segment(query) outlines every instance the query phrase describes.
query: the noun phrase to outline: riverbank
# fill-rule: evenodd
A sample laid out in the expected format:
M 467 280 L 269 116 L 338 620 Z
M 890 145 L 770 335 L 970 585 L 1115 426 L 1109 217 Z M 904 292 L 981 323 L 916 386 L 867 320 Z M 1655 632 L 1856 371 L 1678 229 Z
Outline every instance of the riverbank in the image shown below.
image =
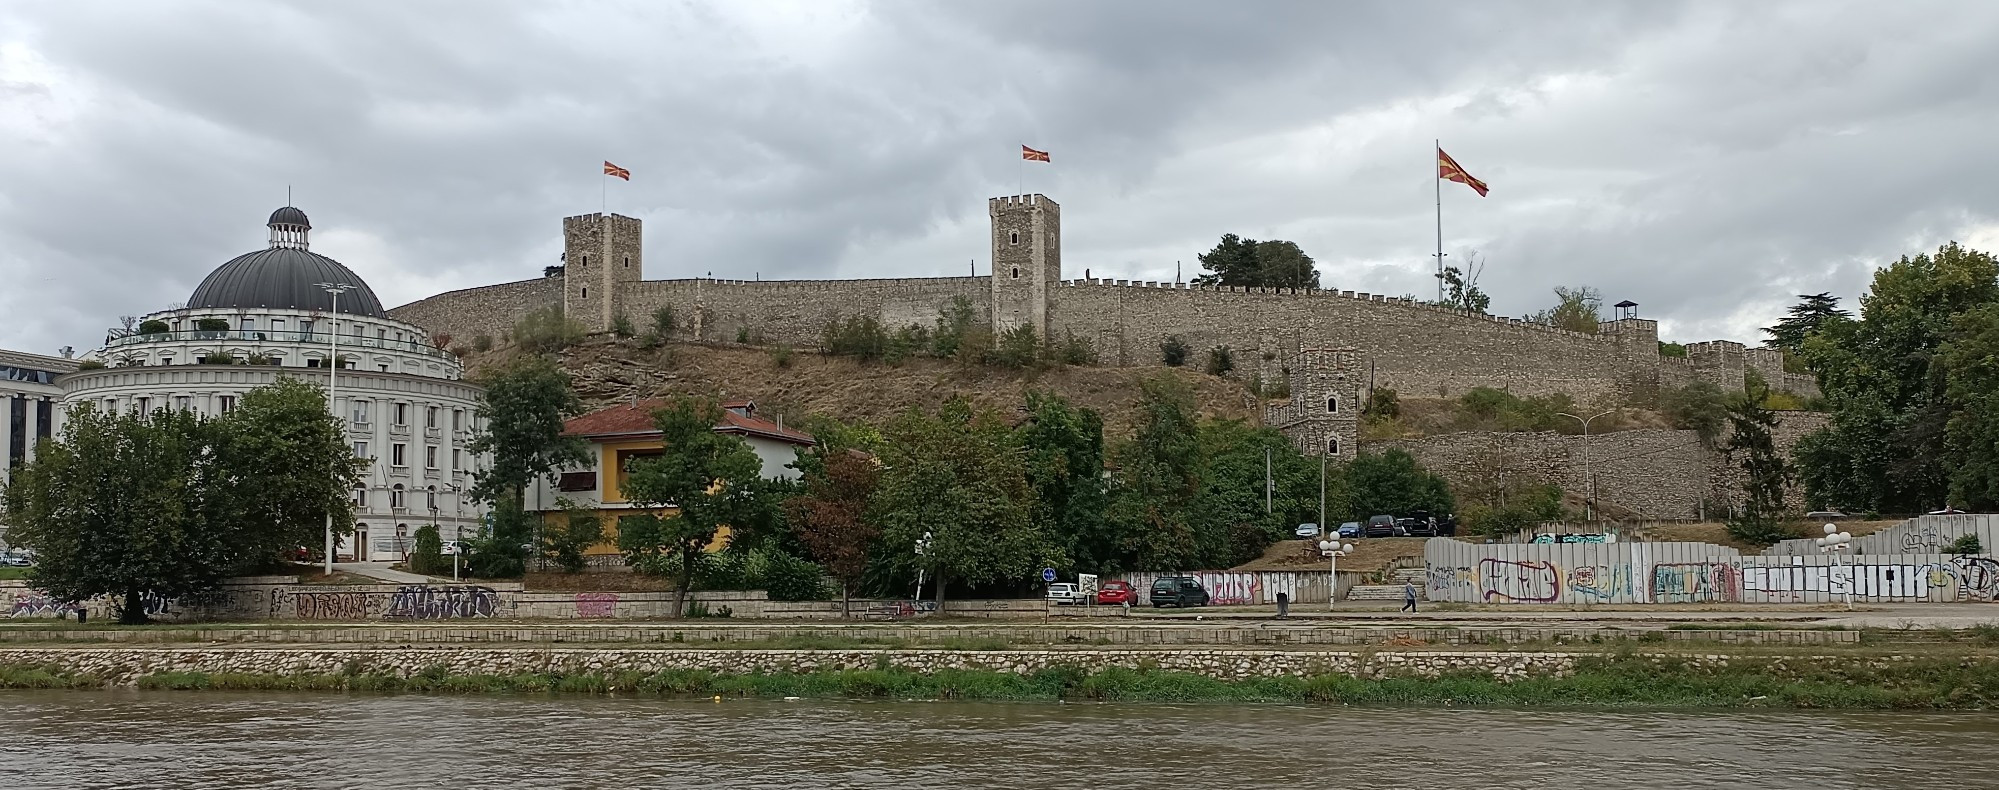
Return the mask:
M 1134 650 L 694 650 L 439 648 L 64 648 L 0 650 L 0 689 L 91 689 L 122 686 L 152 689 L 438 693 L 548 693 L 739 698 L 774 697 L 921 700 L 1113 701 L 1370 704 L 1455 706 L 1914 709 L 1987 709 L 1999 707 L 1999 655 L 1979 653 L 1893 656 L 1543 652 Z

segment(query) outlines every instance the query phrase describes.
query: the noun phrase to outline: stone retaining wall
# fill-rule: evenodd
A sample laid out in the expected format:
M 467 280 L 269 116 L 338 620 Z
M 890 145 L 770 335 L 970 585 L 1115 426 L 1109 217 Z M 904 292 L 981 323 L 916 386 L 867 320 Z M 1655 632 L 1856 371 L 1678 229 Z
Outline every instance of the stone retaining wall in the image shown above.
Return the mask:
M 1449 673 L 1478 672 L 1508 679 L 1571 673 L 1579 654 L 1538 652 L 1383 652 L 1275 651 L 1210 649 L 1163 652 L 1138 650 L 1028 651 L 874 650 L 672 650 L 668 649 L 318 648 L 267 649 L 257 648 L 0 648 L 0 665 L 60 667 L 68 671 L 102 677 L 113 684 L 130 685 L 145 676 L 167 672 L 321 675 L 360 672 L 406 677 L 437 668 L 458 675 L 505 675 L 534 672 L 597 673 L 702 670 L 721 674 L 792 673 L 826 670 L 894 668 L 927 674 L 942 670 L 980 670 L 1026 674 L 1053 667 L 1151 669 L 1194 673 L 1227 680 L 1280 676 L 1433 677 Z

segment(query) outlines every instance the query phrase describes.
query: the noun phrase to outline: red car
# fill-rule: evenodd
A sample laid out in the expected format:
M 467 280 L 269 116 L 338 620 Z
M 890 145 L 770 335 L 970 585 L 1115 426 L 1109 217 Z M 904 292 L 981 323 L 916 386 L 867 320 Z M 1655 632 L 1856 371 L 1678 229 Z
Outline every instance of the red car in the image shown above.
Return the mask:
M 1096 597 L 1096 602 L 1100 605 L 1138 605 L 1137 593 L 1128 582 L 1114 580 L 1105 582 L 1101 586 Z

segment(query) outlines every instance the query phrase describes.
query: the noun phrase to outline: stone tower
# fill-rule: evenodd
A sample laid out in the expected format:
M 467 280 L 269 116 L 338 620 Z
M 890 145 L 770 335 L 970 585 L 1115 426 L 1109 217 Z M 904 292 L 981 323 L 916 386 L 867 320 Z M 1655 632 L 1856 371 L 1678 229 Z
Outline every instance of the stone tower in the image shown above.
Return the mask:
M 992 235 L 992 317 L 995 334 L 1023 325 L 1032 326 L 1040 337 L 1047 338 L 1047 314 L 1049 292 L 1061 280 L 1060 206 L 1047 197 L 1036 194 L 989 199 Z
M 1336 459 L 1351 459 L 1357 454 L 1360 416 L 1365 404 L 1368 371 L 1362 353 L 1352 348 L 1311 349 L 1307 347 L 1291 360 L 1287 381 L 1291 397 L 1290 402 L 1266 407 L 1265 422 L 1288 437 L 1308 456 L 1327 454 Z
M 566 316 L 580 323 L 591 332 L 607 331 L 618 313 L 621 284 L 642 279 L 642 224 L 640 220 L 620 215 L 589 214 L 564 218 L 564 307 Z M 645 322 L 645 317 L 628 316 L 635 324 Z

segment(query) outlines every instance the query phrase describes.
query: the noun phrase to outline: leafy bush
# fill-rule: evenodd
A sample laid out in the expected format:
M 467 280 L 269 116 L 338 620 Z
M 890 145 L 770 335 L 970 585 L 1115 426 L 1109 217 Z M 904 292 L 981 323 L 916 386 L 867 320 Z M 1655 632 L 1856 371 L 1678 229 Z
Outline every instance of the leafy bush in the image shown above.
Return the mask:
M 543 531 L 543 551 L 568 573 L 578 573 L 587 568 L 588 562 L 585 552 L 603 538 L 602 520 L 588 509 L 565 507 L 566 515 L 563 524 L 546 526 Z
M 1369 400 L 1364 409 L 1364 414 L 1385 418 L 1396 418 L 1400 416 L 1400 409 L 1398 395 L 1395 389 L 1383 387 L 1375 389 L 1369 396 Z
M 674 311 L 670 305 L 658 307 L 652 314 L 651 332 L 664 340 L 671 340 L 675 334 L 676 328 Z
M 748 326 L 740 326 L 736 335 L 736 342 L 740 344 L 750 344 L 750 334 Z
M 526 571 L 528 548 L 532 533 L 530 518 L 511 497 L 501 497 L 491 514 L 491 523 L 481 527 L 477 536 L 470 540 L 471 552 L 466 561 L 472 575 L 481 578 L 515 578 L 523 575 Z
M 1960 536 L 1943 548 L 1944 553 L 1957 554 L 1980 554 L 1983 550 L 1979 535 L 1975 533 L 1967 533 Z
M 1034 366 L 1040 357 L 1041 345 L 1039 337 L 1033 326 L 1024 324 L 1005 331 L 1001 336 L 997 347 L 991 357 L 991 361 L 998 366 L 1010 368 L 1025 368 Z
M 1063 341 L 1054 357 L 1061 364 L 1073 366 L 1084 366 L 1098 364 L 1098 356 L 1094 344 L 1087 338 L 1077 336 L 1070 332 L 1065 331 Z
M 1162 360 L 1167 366 L 1178 367 L 1184 364 L 1189 353 L 1189 346 L 1176 335 L 1167 337 L 1160 345 Z
M 1233 371 L 1234 367 L 1232 352 L 1227 346 L 1218 346 L 1210 350 L 1206 366 L 1206 371 L 1209 375 L 1224 376 Z
M 966 346 L 970 335 L 978 326 L 977 317 L 970 297 L 957 296 L 940 308 L 936 331 L 932 339 L 933 355 L 942 358 L 953 358 Z
M 780 369 L 785 369 L 791 366 L 793 359 L 793 353 L 791 347 L 787 344 L 781 343 L 771 348 L 770 355 L 775 366 Z
M 487 334 L 480 334 L 475 336 L 472 343 L 472 347 L 475 352 L 484 353 L 490 351 L 493 346 L 493 338 Z
M 825 571 L 816 563 L 787 553 L 775 551 L 763 551 L 753 555 L 753 566 L 749 579 L 753 587 L 766 590 L 771 600 L 793 601 L 824 600 L 831 596 L 825 582 Z
M 1677 429 L 1694 431 L 1703 444 L 1711 447 L 1721 434 L 1727 419 L 1727 399 L 1719 387 L 1711 382 L 1700 381 L 1662 393 L 1661 407 L 1670 425 Z
M 223 352 L 215 352 L 200 358 L 200 364 L 217 365 L 233 365 L 238 362 L 233 356 Z
M 230 330 L 230 325 L 227 319 L 213 318 L 200 318 L 195 320 L 195 331 L 210 332 L 226 332 Z
M 408 563 L 410 572 L 427 575 L 436 575 L 449 571 L 449 565 L 444 559 L 442 552 L 442 543 L 438 528 L 434 525 L 425 524 L 417 530 Z
M 142 335 L 149 334 L 158 334 L 170 332 L 170 326 L 164 321 L 153 319 L 141 322 L 138 326 L 137 333 Z
M 1687 350 L 1683 344 L 1663 341 L 1659 341 L 1658 346 L 1658 352 L 1661 357 L 1668 358 L 1687 358 Z
M 83 359 L 78 364 L 78 370 L 87 370 L 102 369 L 107 367 L 106 363 L 97 359 Z
M 1460 519 L 1470 534 L 1499 535 L 1515 532 L 1538 524 L 1561 519 L 1565 514 L 1562 506 L 1563 494 L 1559 487 L 1549 484 L 1530 484 L 1514 488 L 1505 495 L 1503 505 L 1472 505 L 1466 507 Z
M 538 353 L 554 353 L 581 341 L 587 333 L 580 323 L 566 317 L 560 305 L 552 305 L 545 308 L 529 312 L 512 328 L 511 337 L 517 346 L 528 351 Z
M 821 347 L 827 354 L 854 357 L 864 361 L 877 361 L 882 359 L 888 350 L 889 340 L 887 332 L 877 319 L 872 316 L 854 316 L 843 321 L 836 318 L 829 321 L 822 335 Z
M 1547 431 L 1580 432 L 1581 425 L 1561 413 L 1578 413 L 1578 406 L 1569 395 L 1560 394 L 1522 398 L 1506 391 L 1487 387 L 1474 387 L 1459 398 L 1460 412 L 1457 428 L 1469 430 L 1476 429 L 1507 431 Z M 1601 427 L 1607 427 L 1607 423 L 1596 423 Z
M 611 326 L 612 333 L 619 338 L 629 338 L 637 335 L 636 330 L 630 319 L 621 312 L 614 316 Z

